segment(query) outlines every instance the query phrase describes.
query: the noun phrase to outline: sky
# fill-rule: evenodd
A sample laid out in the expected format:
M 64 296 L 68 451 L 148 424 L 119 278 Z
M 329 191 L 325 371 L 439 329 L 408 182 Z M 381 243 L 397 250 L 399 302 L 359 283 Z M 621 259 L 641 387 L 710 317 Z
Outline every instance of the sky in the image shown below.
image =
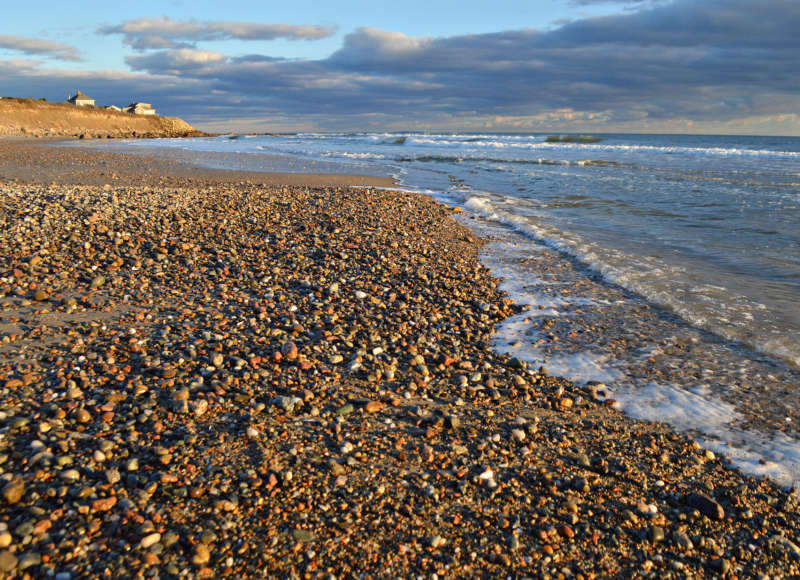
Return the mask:
M 134 2 L 39 0 L 35 3 L 15 2 L 4 7 L 0 28 L 0 95 L 63 101 L 78 88 L 102 105 L 147 101 L 161 114 L 180 117 L 207 131 L 397 131 L 630 132 L 800 135 L 800 0 L 407 0 L 396 2 L 351 0 L 231 1 L 141 0 Z

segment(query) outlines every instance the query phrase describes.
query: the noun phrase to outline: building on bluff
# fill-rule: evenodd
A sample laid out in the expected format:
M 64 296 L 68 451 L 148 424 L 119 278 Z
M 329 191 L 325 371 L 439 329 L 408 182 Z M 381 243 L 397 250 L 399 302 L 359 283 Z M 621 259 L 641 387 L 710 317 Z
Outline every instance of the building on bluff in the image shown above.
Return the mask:
M 95 100 L 82 93 L 79 89 L 76 94 L 68 98 L 68 102 L 76 106 L 95 106 Z
M 149 103 L 133 102 L 131 104 L 123 109 L 124 112 L 139 115 L 154 115 L 157 113 L 155 111 Z

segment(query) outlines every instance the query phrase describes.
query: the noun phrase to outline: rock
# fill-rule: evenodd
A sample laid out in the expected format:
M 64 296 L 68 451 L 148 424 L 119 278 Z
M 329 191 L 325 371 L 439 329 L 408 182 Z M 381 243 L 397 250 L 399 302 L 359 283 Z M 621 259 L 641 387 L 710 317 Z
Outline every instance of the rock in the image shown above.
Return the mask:
M 718 573 L 722 575 L 727 574 L 730 570 L 730 563 L 727 559 L 723 558 L 714 558 L 709 563 L 710 567 Z
M 93 278 L 90 284 L 90 288 L 93 289 L 97 289 L 101 287 L 105 284 L 106 280 L 104 276 L 100 275 L 98 275 Z
M 664 528 L 655 525 L 650 527 L 648 534 L 648 538 L 652 544 L 658 543 L 664 540 L 665 535 Z
M 24 494 L 24 489 L 25 487 L 23 478 L 15 478 L 3 487 L 2 494 L 6 502 L 10 504 L 14 504 L 20 501 Z
M 718 520 L 723 520 L 725 516 L 724 510 L 720 504 L 706 495 L 701 493 L 692 493 L 687 496 L 686 504 L 696 509 L 711 519 Z
M 191 560 L 193 564 L 200 566 L 207 564 L 210 560 L 210 552 L 208 548 L 205 544 L 200 543 L 195 546 L 194 550 L 194 554 Z
M 430 542 L 430 546 L 435 549 L 446 545 L 447 541 L 446 539 L 439 535 L 436 535 L 431 538 Z
M 40 565 L 42 561 L 40 553 L 34 552 L 28 552 L 20 555 L 17 565 L 17 568 L 21 571 L 25 570 L 31 567 Z
M 348 403 L 336 409 L 336 415 L 341 416 L 346 416 L 351 414 L 354 410 L 354 405 Z
M 60 477 L 64 480 L 69 483 L 73 483 L 79 480 L 81 476 L 80 477 L 80 472 L 76 469 L 68 469 L 60 473 Z
M 575 534 L 574 530 L 570 526 L 566 525 L 558 526 L 558 534 L 563 537 L 569 539 L 574 538 Z
M 150 548 L 152 546 L 157 543 L 161 540 L 161 534 L 156 532 L 157 533 L 152 533 L 147 535 L 141 539 L 140 543 L 140 547 L 144 549 Z
M 281 352 L 282 356 L 288 360 L 295 360 L 298 356 L 298 348 L 296 344 L 292 341 L 288 341 L 283 344 L 281 348 Z
M 7 531 L 2 531 L 0 534 L 0 549 L 4 549 L 10 546 L 13 540 L 12 535 Z
M 109 469 L 104 472 L 106 479 L 109 484 L 113 485 L 119 482 L 121 478 L 120 472 L 116 469 Z
M 296 541 L 303 543 L 313 542 L 315 537 L 313 533 L 307 530 L 303 529 L 295 529 L 292 531 L 292 535 Z
M 108 511 L 114 507 L 118 501 L 116 496 L 110 496 L 112 497 L 97 499 L 92 504 L 92 510 L 96 512 L 103 512 Z
M 524 361 L 516 357 L 512 357 L 507 364 L 510 368 L 517 369 L 526 369 L 528 364 Z
M 46 291 L 42 289 L 38 289 L 35 293 L 34 296 L 34 300 L 38 302 L 40 302 L 48 300 L 50 296 Z
M 0 569 L 4 572 L 10 572 L 14 571 L 17 567 L 18 563 L 18 558 L 11 552 L 3 549 L 0 553 Z
M 292 413 L 297 405 L 303 401 L 298 397 L 279 396 L 270 400 L 270 404 L 277 407 L 282 410 L 288 413 Z
M 675 531 L 673 535 L 673 540 L 676 546 L 685 551 L 692 550 L 694 547 L 693 543 L 686 533 L 682 531 Z
M 205 399 L 199 399 L 191 403 L 190 407 L 195 417 L 202 417 L 207 411 L 209 407 L 209 402 Z
M 775 535 L 770 538 L 770 544 L 780 546 L 784 550 L 789 553 L 794 560 L 800 561 L 800 547 L 789 539 L 784 536 L 779 535 Z

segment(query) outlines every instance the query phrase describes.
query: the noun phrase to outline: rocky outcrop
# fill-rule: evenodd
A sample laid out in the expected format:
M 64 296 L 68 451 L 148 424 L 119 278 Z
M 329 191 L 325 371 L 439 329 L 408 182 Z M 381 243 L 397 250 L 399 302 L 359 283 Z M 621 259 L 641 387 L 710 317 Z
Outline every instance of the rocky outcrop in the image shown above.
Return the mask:
M 118 138 L 179 137 L 200 136 L 205 134 L 179 118 L 155 116 L 140 116 L 94 107 L 77 107 L 67 103 L 51 103 L 29 99 L 6 98 L 0 99 L 0 136 L 54 137 L 69 138 Z

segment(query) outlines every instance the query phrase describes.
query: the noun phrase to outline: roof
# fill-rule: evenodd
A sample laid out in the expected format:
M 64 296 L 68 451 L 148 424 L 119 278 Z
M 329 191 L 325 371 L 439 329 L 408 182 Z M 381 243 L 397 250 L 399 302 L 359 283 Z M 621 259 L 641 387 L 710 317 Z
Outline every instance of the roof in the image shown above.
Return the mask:
M 76 94 L 75 95 L 70 97 L 69 100 L 95 100 L 78 90 Z

